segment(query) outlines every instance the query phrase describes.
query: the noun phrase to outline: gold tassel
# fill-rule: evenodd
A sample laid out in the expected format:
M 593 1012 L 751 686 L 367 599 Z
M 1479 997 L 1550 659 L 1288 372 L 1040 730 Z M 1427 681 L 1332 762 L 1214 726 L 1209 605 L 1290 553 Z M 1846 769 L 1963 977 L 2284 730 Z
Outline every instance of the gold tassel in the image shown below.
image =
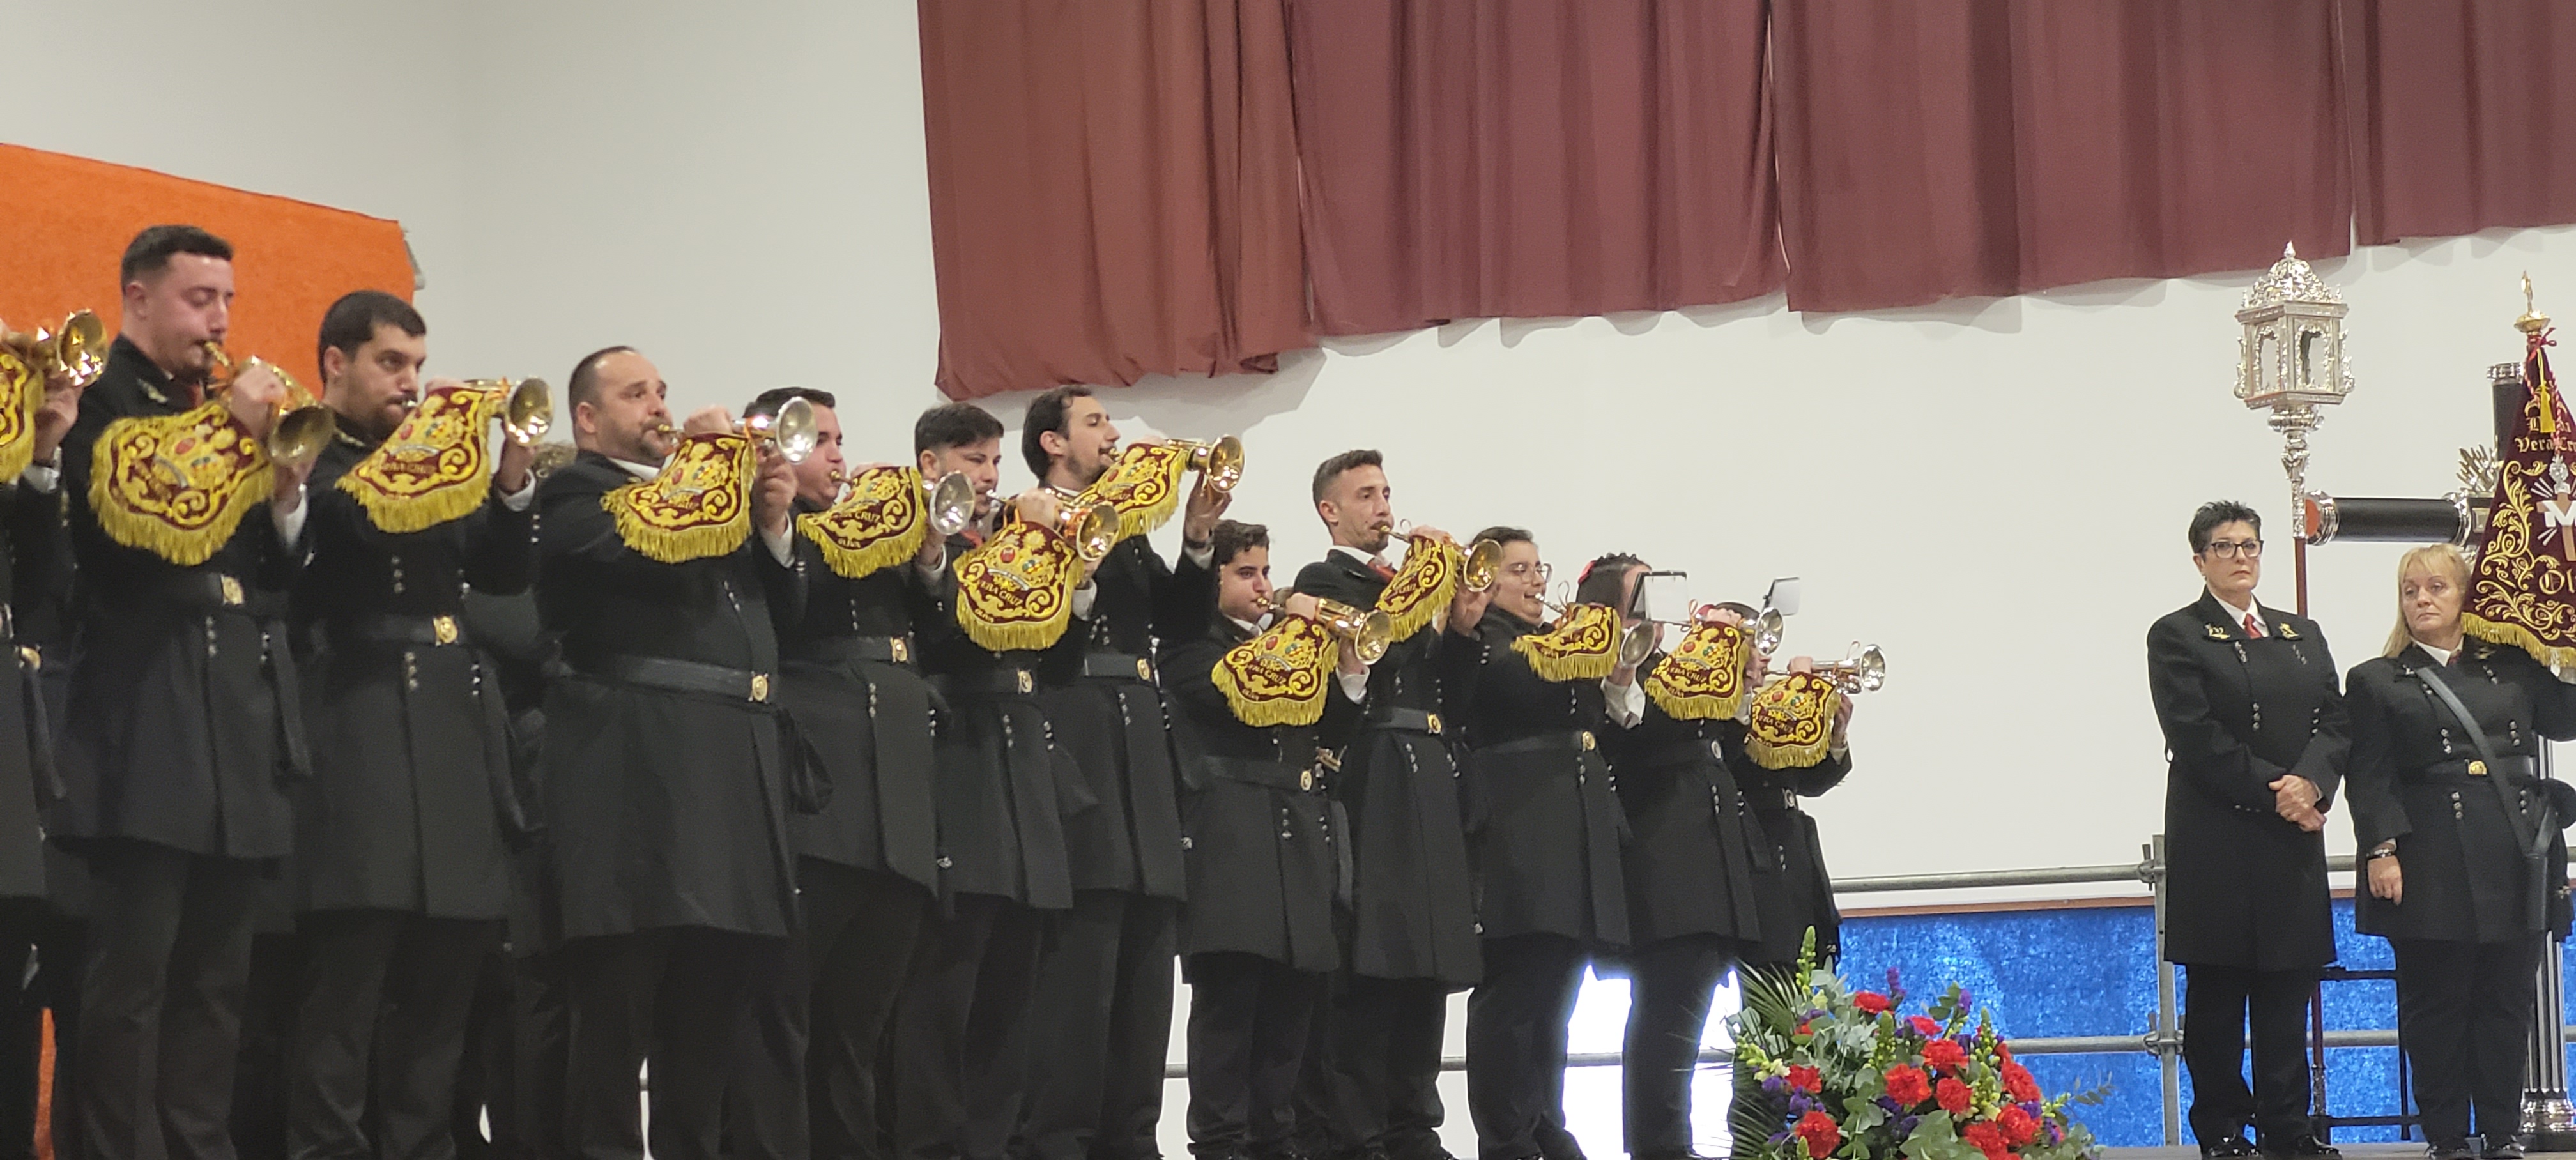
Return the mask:
M 926 520 L 916 521 L 908 530 L 853 547 L 829 535 L 819 526 L 826 513 L 812 513 L 798 517 L 798 531 L 818 546 L 826 563 L 836 575 L 848 579 L 860 579 L 916 555 L 927 540 L 929 529 Z
M 613 517 L 621 539 L 632 549 L 661 563 L 678 563 L 730 554 L 749 540 L 751 527 L 748 485 L 756 459 L 751 440 L 738 434 L 686 435 L 655 479 L 632 482 L 604 493 L 600 503 Z

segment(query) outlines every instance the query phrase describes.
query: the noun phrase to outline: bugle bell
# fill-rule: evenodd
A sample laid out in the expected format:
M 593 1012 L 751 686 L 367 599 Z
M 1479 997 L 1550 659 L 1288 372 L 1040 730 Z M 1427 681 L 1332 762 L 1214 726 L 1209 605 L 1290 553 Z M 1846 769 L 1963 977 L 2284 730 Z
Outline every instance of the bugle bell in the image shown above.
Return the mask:
M 1834 683 L 1846 695 L 1874 691 L 1884 686 L 1887 665 L 1880 649 L 1876 644 L 1863 645 L 1856 643 L 1843 660 L 1816 667 L 1812 672 Z
M 1047 525 L 1070 543 L 1077 557 L 1087 563 L 1102 560 L 1117 542 L 1119 518 L 1115 504 L 1105 501 L 1084 504 L 1068 498 L 1057 497 L 1056 515 Z
M 1242 477 L 1245 463 L 1244 448 L 1238 436 L 1226 435 L 1212 441 L 1166 439 L 1166 444 L 1189 452 L 1189 468 L 1200 473 L 1205 486 L 1218 493 L 1230 493 Z
M 1316 601 L 1318 620 L 1345 643 L 1363 664 L 1372 666 L 1384 657 L 1393 643 L 1393 621 L 1385 611 L 1374 608 L 1362 609 L 1334 600 L 1309 596 Z M 1263 604 L 1273 612 L 1283 611 L 1285 602 L 1297 593 L 1285 589 L 1274 592 Z
M 498 418 L 506 437 L 519 446 L 535 446 L 552 428 L 553 413 L 549 388 L 543 380 L 534 378 L 515 380 L 503 378 L 465 380 L 464 386 L 481 391 L 503 393 L 504 399 Z M 416 398 L 406 406 L 417 406 Z
M 1739 618 L 1738 626 L 1751 642 L 1754 651 L 1761 656 L 1770 657 L 1782 642 L 1785 632 L 1785 618 L 1778 609 L 1769 606 L 1753 612 L 1743 604 L 1703 604 L 1693 610 L 1695 619 L 1701 622 L 1714 621 L 1719 611 L 1735 612 Z
M 1483 592 L 1491 588 L 1500 571 L 1502 552 L 1500 544 L 1490 539 L 1479 539 L 1465 550 L 1465 558 L 1461 568 L 1460 585 L 1468 591 Z M 1410 547 L 1416 543 L 1416 536 L 1410 528 L 1399 528 L 1390 524 L 1382 524 L 1373 529 L 1405 543 Z
M 1621 666 L 1633 668 L 1639 665 L 1652 654 L 1658 640 L 1657 622 L 1641 619 L 1631 620 L 1622 616 L 1624 624 L 1618 644 L 1618 658 Z M 1538 601 L 1557 621 L 1562 622 L 1577 605 L 1572 599 L 1572 588 L 1560 582 L 1559 599 L 1551 600 L 1542 594 Z
M 979 498 L 971 481 L 962 472 L 950 471 L 934 482 L 925 480 L 923 485 L 926 493 L 926 514 L 930 527 L 943 538 L 963 532 L 974 520 Z
M 0 343 L 18 352 L 30 367 L 49 377 L 67 377 L 75 387 L 85 387 L 103 374 L 109 342 L 102 321 L 92 312 L 83 308 L 66 316 L 56 332 L 40 327 L 32 333 L 10 333 L 0 338 Z
M 284 397 L 272 406 L 273 423 L 262 447 L 271 460 L 293 468 L 311 463 L 330 442 L 336 431 L 336 416 L 281 367 L 254 356 L 236 363 L 216 340 L 202 342 L 214 365 L 207 384 L 209 395 L 227 394 L 243 372 L 264 368 L 283 387 Z
M 788 463 L 801 463 L 819 444 L 819 432 L 812 404 L 802 397 L 792 397 L 780 406 L 774 415 L 760 415 L 736 420 L 731 428 L 734 434 L 749 438 L 756 443 L 774 443 Z M 654 432 L 676 439 L 686 434 L 682 429 L 668 422 L 656 424 Z

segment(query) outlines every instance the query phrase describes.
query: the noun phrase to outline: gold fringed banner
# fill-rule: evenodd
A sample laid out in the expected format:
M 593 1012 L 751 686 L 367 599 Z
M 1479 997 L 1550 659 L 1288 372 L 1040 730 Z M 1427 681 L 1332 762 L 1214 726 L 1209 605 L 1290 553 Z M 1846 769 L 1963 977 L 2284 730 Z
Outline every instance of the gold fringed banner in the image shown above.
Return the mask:
M 229 541 L 245 514 L 269 497 L 274 486 L 274 468 L 256 440 L 218 398 L 183 414 L 127 417 L 110 423 L 95 444 L 88 500 L 104 532 L 119 544 L 152 553 L 183 567 L 203 563 Z
M 881 467 L 863 471 L 849 481 L 848 493 L 831 509 L 798 517 L 797 530 L 819 547 L 827 565 L 839 576 L 856 580 L 916 555 L 921 549 L 930 531 L 923 488 L 918 470 L 905 467 Z
M 1408 548 L 1404 564 L 1377 599 L 1376 607 L 1387 614 L 1393 626 L 1392 640 L 1400 643 L 1437 620 L 1450 604 L 1458 588 L 1464 560 L 1463 552 L 1453 543 L 1427 538 L 1414 540 Z
M 1621 625 L 1620 617 L 1606 605 L 1580 604 L 1572 606 L 1556 627 L 1517 637 L 1510 647 L 1526 658 L 1532 671 L 1546 682 L 1605 679 L 1616 668 Z
M 1832 721 L 1838 705 L 1838 689 L 1830 680 L 1813 673 L 1795 673 L 1761 687 L 1753 696 L 1747 719 L 1746 749 L 1754 761 L 1766 769 L 1802 768 L 1820 763 L 1830 750 Z
M 0 480 L 16 480 L 33 463 L 34 431 L 36 417 L 44 402 L 44 379 L 40 370 L 27 362 L 20 351 L 0 344 Z
M 2518 414 L 2497 467 L 2495 490 L 2471 580 L 2462 625 L 2469 636 L 2522 649 L 2547 666 L 2576 664 L 2576 537 L 2576 438 L 2545 354 L 2550 331 L 2530 334 L 2524 366 L 2525 404 Z
M 1338 661 L 1336 640 L 1322 625 L 1306 617 L 1281 616 L 1264 632 L 1224 653 L 1210 673 L 1238 720 L 1256 727 L 1311 725 L 1321 718 L 1332 673 Z
M 742 546 L 750 536 L 749 485 L 757 461 L 752 440 L 733 432 L 687 436 L 654 479 L 637 481 L 604 493 L 601 504 L 613 517 L 621 539 L 634 551 L 665 564 L 730 554 Z
M 1081 571 L 1070 544 L 1050 529 L 1023 522 L 1008 522 L 980 546 L 960 556 L 955 564 L 957 619 L 970 638 L 981 647 L 996 651 L 1046 649 L 1060 638 L 1069 622 L 1072 595 Z
M 1166 444 L 1138 444 L 1127 447 L 1105 472 L 1084 492 L 1083 503 L 1110 502 L 1119 511 L 1119 540 L 1158 530 L 1179 507 L 1183 492 L 1181 485 L 1189 466 L 1189 455 L 1185 450 Z
M 1643 683 L 1646 694 L 1670 716 L 1678 720 L 1733 719 L 1744 701 L 1743 676 L 1751 648 L 1741 628 L 1715 621 L 1701 623 L 1686 632 L 1672 651 L 1647 671 Z
M 492 416 L 503 400 L 503 391 L 456 384 L 429 390 L 390 436 L 337 480 L 335 487 L 355 498 L 376 528 L 391 534 L 416 532 L 467 516 L 483 507 L 490 490 L 490 457 L 486 436 Z

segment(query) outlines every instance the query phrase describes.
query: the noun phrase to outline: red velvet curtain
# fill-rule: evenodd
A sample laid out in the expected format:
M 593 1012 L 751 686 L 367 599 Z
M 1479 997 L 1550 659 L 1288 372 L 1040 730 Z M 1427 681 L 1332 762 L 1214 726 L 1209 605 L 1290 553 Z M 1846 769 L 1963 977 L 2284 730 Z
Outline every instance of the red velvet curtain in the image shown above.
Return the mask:
M 942 326 L 937 384 L 956 399 L 1065 383 L 1126 384 L 1152 373 L 1222 373 L 1275 370 L 1277 352 L 1313 345 L 1306 319 L 1284 15 L 1279 0 L 919 0 L 933 242 Z
M 1910 0 L 1803 0 L 1776 10 L 1773 31 L 1780 142 L 1781 217 L 1792 309 L 1850 311 L 1920 304 L 1957 296 L 1999 296 L 2112 277 L 2165 277 L 2268 265 L 2288 240 L 2312 257 L 2347 253 L 2352 208 L 2338 95 L 2332 0 Z
M 2364 244 L 2383 244 L 2404 237 L 2460 236 L 2493 227 L 2576 223 L 2576 57 L 2576 8 L 2561 0 L 2343 0 L 2341 8 L 2357 190 L 2356 230 Z
M 1577 316 L 1727 302 L 1762 295 L 1780 285 L 1764 64 L 1766 3 L 1754 0 L 1288 0 L 1305 202 L 1306 251 L 1318 329 L 1333 334 L 1400 331 L 1455 318 Z

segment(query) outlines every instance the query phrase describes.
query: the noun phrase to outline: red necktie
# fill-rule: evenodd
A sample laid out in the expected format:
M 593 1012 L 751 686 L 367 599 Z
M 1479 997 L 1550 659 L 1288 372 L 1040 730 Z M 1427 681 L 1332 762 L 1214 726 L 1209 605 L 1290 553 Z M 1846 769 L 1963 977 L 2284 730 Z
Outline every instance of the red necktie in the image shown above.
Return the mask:
M 2260 621 L 2253 614 L 2247 613 L 2244 622 L 2244 627 L 2250 639 L 2262 639 L 2266 635 Z
M 1394 569 L 1388 565 L 1371 559 L 1368 564 L 1371 571 L 1382 580 L 1391 580 L 1396 574 Z

